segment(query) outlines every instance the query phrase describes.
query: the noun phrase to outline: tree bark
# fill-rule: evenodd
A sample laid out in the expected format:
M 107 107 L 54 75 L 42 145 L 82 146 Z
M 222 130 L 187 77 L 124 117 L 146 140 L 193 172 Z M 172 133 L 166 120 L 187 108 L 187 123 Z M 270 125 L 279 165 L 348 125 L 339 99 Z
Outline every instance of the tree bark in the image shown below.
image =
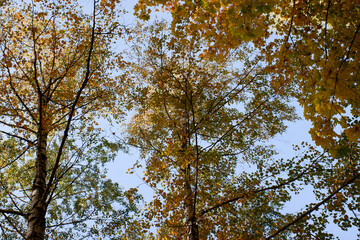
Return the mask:
M 185 195 L 185 199 L 184 203 L 185 211 L 184 209 L 186 220 L 186 239 L 189 240 L 199 240 L 199 233 L 196 215 L 195 216 L 194 201 L 194 194 L 191 187 L 191 167 L 189 164 L 185 170 L 185 180 L 184 185 Z
M 39 119 L 37 137 L 37 148 L 35 164 L 35 175 L 33 184 L 32 189 L 31 200 L 31 204 L 29 213 L 28 218 L 28 226 L 26 238 L 28 240 L 43 240 L 45 237 L 45 233 L 46 221 L 45 217 L 46 213 L 46 198 L 45 193 L 46 187 L 47 165 L 47 136 L 48 138 L 47 120 L 44 116 L 44 110 L 45 100 L 39 105 Z

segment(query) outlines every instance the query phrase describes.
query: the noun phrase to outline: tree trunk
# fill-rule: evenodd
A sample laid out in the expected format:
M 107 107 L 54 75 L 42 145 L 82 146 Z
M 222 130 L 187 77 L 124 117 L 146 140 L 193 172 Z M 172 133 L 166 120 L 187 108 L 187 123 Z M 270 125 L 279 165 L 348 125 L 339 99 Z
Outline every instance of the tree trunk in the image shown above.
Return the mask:
M 48 129 L 46 129 L 46 122 L 40 116 L 40 119 L 37 136 L 37 149 L 35 167 L 35 176 L 32 188 L 31 203 L 28 220 L 27 240 L 43 240 L 45 237 L 45 233 L 46 221 L 45 217 L 46 213 L 46 199 L 45 195 L 46 187 L 47 163 L 47 145 Z
M 199 240 L 199 234 L 197 220 L 195 215 L 194 202 L 194 194 L 191 187 L 191 169 L 190 165 L 188 165 L 185 171 L 185 180 L 184 184 L 185 196 L 184 206 L 185 210 L 184 209 L 186 220 L 186 239 L 189 240 Z

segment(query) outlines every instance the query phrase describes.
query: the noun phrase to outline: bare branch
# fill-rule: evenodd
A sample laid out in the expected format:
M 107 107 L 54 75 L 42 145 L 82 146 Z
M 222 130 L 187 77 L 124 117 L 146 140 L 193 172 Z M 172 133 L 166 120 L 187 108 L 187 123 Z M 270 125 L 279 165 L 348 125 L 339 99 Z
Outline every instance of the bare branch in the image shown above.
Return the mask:
M 6 214 L 10 214 L 17 215 L 24 217 L 26 219 L 28 215 L 28 214 L 18 211 L 9 209 L 0 209 L 0 213 Z
M 22 231 L 21 232 L 18 228 L 8 216 L 4 213 L 2 213 L 2 214 L 9 223 L 15 230 L 17 233 L 23 237 L 23 239 L 26 239 L 25 235 Z
M 20 139 L 20 140 L 28 142 L 30 144 L 34 144 L 34 141 L 29 140 L 20 136 L 6 132 L 7 131 L 0 130 L 0 132 L 9 136 Z
M 29 145 L 24 151 L 15 158 L 3 166 L 0 167 L 0 171 L 1 170 L 9 166 L 13 163 L 15 162 L 23 156 L 28 150 L 31 146 Z

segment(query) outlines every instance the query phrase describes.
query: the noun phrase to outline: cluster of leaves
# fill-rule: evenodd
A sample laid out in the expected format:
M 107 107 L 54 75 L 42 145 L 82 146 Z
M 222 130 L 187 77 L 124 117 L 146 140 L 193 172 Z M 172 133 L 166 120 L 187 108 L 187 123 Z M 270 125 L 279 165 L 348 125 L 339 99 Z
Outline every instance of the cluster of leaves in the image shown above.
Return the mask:
M 294 1 L 288 9 L 279 9 L 278 19 L 283 19 L 275 25 L 276 33 L 282 37 L 281 41 L 274 42 L 267 46 L 268 61 L 274 63 L 270 68 L 275 69 L 276 82 L 297 82 L 300 90 L 297 97 L 304 110 L 305 118 L 312 121 L 313 127 L 310 132 L 316 144 L 330 150 L 335 156 L 339 146 L 338 142 L 342 133 L 352 142 L 358 142 L 360 137 L 359 132 L 359 90 L 358 83 L 360 39 L 359 35 L 360 25 L 359 19 L 360 15 L 360 1 L 330 1 Z
M 245 42 L 252 40 L 256 44 L 263 44 L 265 39 L 269 37 L 269 27 L 272 20 L 269 16 L 277 1 L 270 0 L 250 1 L 252 0 L 236 1 L 208 0 L 196 1 L 198 0 L 186 1 L 170 0 L 166 1 L 162 0 L 139 0 L 135 8 L 136 15 L 141 19 L 148 20 L 153 6 L 161 5 L 162 9 L 171 13 L 173 19 L 171 26 L 175 37 L 179 37 L 183 35 L 194 35 L 203 38 L 207 53 L 225 56 L 229 50 L 241 45 Z

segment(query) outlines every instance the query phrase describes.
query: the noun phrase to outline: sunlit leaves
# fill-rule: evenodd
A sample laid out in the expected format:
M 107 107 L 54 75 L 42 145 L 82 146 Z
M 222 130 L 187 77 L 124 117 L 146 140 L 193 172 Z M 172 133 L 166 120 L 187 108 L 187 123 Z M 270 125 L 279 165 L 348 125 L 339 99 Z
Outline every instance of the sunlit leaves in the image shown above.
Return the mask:
M 268 15 L 274 7 L 276 1 L 217 1 L 185 1 L 140 0 L 136 6 L 135 11 L 139 18 L 147 20 L 150 16 L 151 8 L 149 7 L 159 5 L 165 10 L 171 13 L 172 17 L 172 28 L 173 32 L 177 38 L 186 38 L 187 35 L 194 35 L 203 38 L 208 53 L 215 53 L 221 55 L 225 54 L 230 48 L 235 48 L 245 42 L 253 40 L 257 44 L 263 43 L 265 37 L 268 37 L 268 27 L 271 21 Z
M 267 53 L 271 62 L 276 64 L 277 72 L 276 77 L 289 83 L 294 82 L 298 84 L 300 88 L 298 96 L 300 104 L 304 107 L 304 116 L 313 122 L 311 133 L 315 142 L 325 148 L 333 149 L 343 130 L 350 140 L 356 142 L 358 138 L 358 124 L 354 121 L 358 119 L 359 100 L 358 95 L 359 88 L 357 82 L 358 69 L 359 29 L 359 3 L 355 1 L 318 1 L 312 2 L 296 1 L 292 8 L 284 8 L 280 15 L 278 24 L 276 26 L 277 34 L 285 36 L 282 40 L 274 43 Z M 349 116 L 354 119 L 350 121 Z M 273 81 L 278 81 L 275 77 Z
M 341 133 L 339 127 L 353 141 L 357 141 L 359 137 L 359 125 L 349 121 L 348 116 L 359 117 L 359 88 L 358 84 L 359 46 L 359 1 L 291 1 L 187 1 L 152 1 L 140 0 L 134 9 L 141 19 L 148 19 L 153 8 L 160 6 L 166 11 L 172 14 L 172 30 L 177 38 L 185 38 L 189 35 L 199 36 L 207 43 L 204 47 L 205 52 L 215 54 L 219 57 L 224 57 L 230 50 L 238 47 L 245 42 L 251 42 L 257 47 L 262 50 L 267 59 L 269 72 L 274 72 L 273 86 L 282 87 L 285 92 L 290 90 L 284 86 L 295 86 L 300 103 L 304 108 L 304 116 L 313 122 L 311 133 L 315 142 L 325 148 L 332 148 Z
M 261 175 L 247 173 L 242 167 L 265 162 L 264 158 L 270 161 L 275 152 L 262 142 L 285 130 L 284 121 L 297 119 L 292 108 L 285 103 L 286 95 L 276 95 L 268 77 L 259 64 L 257 58 L 252 59 L 248 57 L 247 46 L 234 52 L 225 59 L 216 61 L 203 56 L 203 44 L 201 38 L 193 37 L 173 39 L 164 21 L 142 29 L 134 48 L 138 58 L 133 64 L 134 77 L 138 83 L 138 93 L 134 95 L 136 110 L 129 128 L 129 143 L 139 147 L 146 164 L 144 181 L 155 190 L 154 200 L 150 203 L 145 213 L 144 227 L 149 227 L 149 220 L 158 228 L 157 237 L 170 236 L 174 238 L 199 230 L 199 237 L 205 239 L 211 237 L 228 238 L 241 236 L 245 238 L 262 236 L 275 225 L 267 224 L 268 219 L 280 217 L 278 210 L 282 203 L 288 199 L 286 192 L 254 193 L 254 189 L 261 187 Z M 273 203 L 265 203 L 264 199 L 274 199 Z M 276 175 L 275 168 L 270 173 Z M 229 199 L 238 197 L 239 201 Z M 239 170 L 241 175 L 237 176 Z

